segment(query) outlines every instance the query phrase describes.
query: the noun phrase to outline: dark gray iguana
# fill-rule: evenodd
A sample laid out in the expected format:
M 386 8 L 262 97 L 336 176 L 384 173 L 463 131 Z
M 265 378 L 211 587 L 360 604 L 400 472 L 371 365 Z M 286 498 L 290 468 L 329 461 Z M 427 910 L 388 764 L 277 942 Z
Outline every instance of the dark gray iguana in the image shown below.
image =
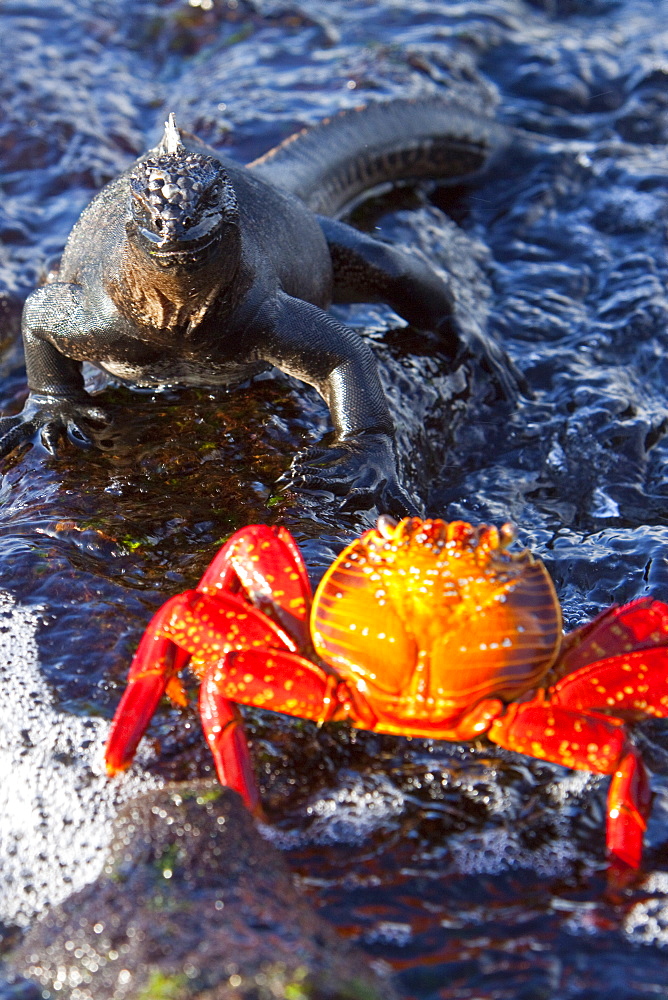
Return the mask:
M 507 138 L 503 128 L 438 99 L 397 101 L 346 112 L 293 137 L 247 167 L 225 158 L 192 136 L 181 136 L 171 115 L 160 144 L 100 192 L 82 214 L 69 237 L 56 279 L 32 292 L 24 307 L 23 333 L 30 394 L 20 415 L 0 418 L 0 456 L 41 429 L 42 444 L 53 453 L 63 433 L 80 446 L 90 446 L 94 427 L 110 419 L 85 390 L 80 365 L 85 360 L 134 385 L 234 385 L 273 365 L 316 387 L 329 406 L 336 435 L 333 447 L 313 447 L 295 459 L 291 482 L 347 495 L 349 507 L 365 507 L 377 502 L 383 510 L 400 514 L 412 508 L 396 477 L 392 421 L 369 345 L 325 311 L 331 302 L 384 301 L 415 327 L 441 332 L 451 354 L 476 354 L 490 370 L 505 395 L 512 396 L 517 386 L 514 371 L 503 351 L 490 340 L 468 343 L 452 329 L 450 289 L 421 258 L 372 238 L 333 218 L 363 193 L 384 183 L 424 177 L 455 178 L 477 172 Z

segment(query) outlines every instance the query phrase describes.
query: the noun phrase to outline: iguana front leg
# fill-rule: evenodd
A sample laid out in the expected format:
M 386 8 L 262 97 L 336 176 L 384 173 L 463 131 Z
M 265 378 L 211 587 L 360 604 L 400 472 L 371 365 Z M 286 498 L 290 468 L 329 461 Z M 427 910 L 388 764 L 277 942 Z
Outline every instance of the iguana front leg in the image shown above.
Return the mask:
M 285 481 L 314 489 L 325 489 L 346 497 L 344 507 L 351 509 L 363 509 L 377 505 L 385 512 L 401 515 L 417 513 L 416 506 L 398 482 L 394 448 L 394 426 L 380 381 L 373 353 L 357 334 L 314 305 L 281 293 L 263 310 L 260 357 L 315 387 L 328 403 L 337 439 L 332 447 L 316 446 L 306 450 L 296 457 Z
M 63 354 L 56 345 L 59 339 L 68 346 L 75 346 L 78 332 L 86 329 L 86 318 L 82 302 L 83 297 L 78 285 L 55 283 L 38 289 L 27 300 L 23 315 L 23 334 L 28 382 L 30 393 L 22 410 L 18 415 L 0 418 L 0 458 L 41 430 L 41 442 L 49 452 L 55 453 L 59 441 L 65 433 L 72 442 L 81 447 L 91 447 L 90 424 L 107 424 L 110 419 L 104 410 L 94 404 L 91 396 L 85 391 L 80 362 Z
M 465 328 L 456 322 L 454 312 L 454 297 L 449 286 L 420 255 L 407 253 L 399 248 L 376 239 L 339 221 L 320 216 L 318 220 L 328 243 L 333 267 L 335 302 L 384 302 L 414 327 L 431 331 L 439 335 L 442 347 L 453 359 L 455 366 L 471 358 L 489 374 L 501 397 L 512 403 L 519 392 L 527 393 L 527 382 L 503 349 L 493 338 L 471 324 Z

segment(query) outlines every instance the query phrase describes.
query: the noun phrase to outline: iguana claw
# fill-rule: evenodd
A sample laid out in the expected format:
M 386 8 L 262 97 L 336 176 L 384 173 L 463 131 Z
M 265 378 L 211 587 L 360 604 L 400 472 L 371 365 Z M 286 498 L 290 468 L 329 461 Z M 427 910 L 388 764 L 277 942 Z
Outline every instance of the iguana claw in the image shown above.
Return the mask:
M 282 478 L 282 485 L 317 490 L 327 490 L 344 498 L 341 510 L 365 510 L 377 506 L 385 512 L 396 516 L 419 515 L 418 505 L 398 482 L 392 442 L 388 435 L 378 433 L 362 435 L 338 442 L 330 447 L 319 445 L 306 449 L 297 455 L 290 470 Z
M 57 453 L 60 440 L 66 435 L 70 441 L 78 447 L 89 448 L 94 446 L 93 440 L 85 428 L 86 424 L 108 425 L 112 420 L 103 408 L 85 403 L 74 402 L 60 397 L 31 393 L 20 413 L 14 416 L 0 418 L 0 457 L 5 456 L 17 446 L 31 439 L 39 429 L 41 445 L 53 456 Z

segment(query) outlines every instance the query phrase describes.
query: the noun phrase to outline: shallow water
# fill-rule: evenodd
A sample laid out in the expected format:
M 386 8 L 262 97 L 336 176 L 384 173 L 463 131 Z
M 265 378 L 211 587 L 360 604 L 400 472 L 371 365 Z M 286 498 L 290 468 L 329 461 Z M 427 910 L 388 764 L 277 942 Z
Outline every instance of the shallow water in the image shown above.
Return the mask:
M 338 314 L 372 339 L 397 419 L 404 475 L 432 515 L 518 524 L 520 541 L 544 557 L 571 628 L 613 601 L 668 591 L 666 499 L 666 136 L 668 132 L 668 14 L 660 0 L 437 2 L 433 0 L 333 0 L 297 3 L 6 0 L 0 11 L 0 165 L 3 193 L 0 203 L 0 407 L 17 409 L 26 391 L 17 327 L 22 302 L 62 247 L 70 227 L 94 192 L 155 140 L 170 109 L 181 125 L 246 162 L 302 126 L 363 101 L 444 91 L 535 135 L 524 154 L 502 163 L 475 187 L 404 192 L 359 211 L 355 220 L 453 270 L 458 309 L 466 322 L 484 324 L 503 342 L 535 393 L 509 409 L 478 370 L 451 372 L 430 341 L 379 306 L 341 309 Z M 3 591 L 0 747 L 5 775 L 0 793 L 0 921 L 26 926 L 41 908 L 95 876 L 118 802 L 147 783 L 211 772 L 195 714 L 163 709 L 131 775 L 110 786 L 100 773 L 101 748 L 134 645 L 153 608 L 195 581 L 222 538 L 247 521 L 286 522 L 303 543 L 314 577 L 371 515 L 340 514 L 329 497 L 281 497 L 274 485 L 297 447 L 327 431 L 327 412 L 315 394 L 287 377 L 272 374 L 235 393 L 188 391 L 152 395 L 97 383 L 118 418 L 113 448 L 94 454 L 68 448 L 54 461 L 37 444 L 18 461 L 6 461 L 0 488 L 0 587 Z M 255 758 L 276 839 L 312 898 L 345 935 L 394 965 L 407 996 L 418 998 L 632 998 L 662 993 L 668 976 L 668 733 L 664 722 L 639 727 L 636 735 L 653 770 L 654 807 L 639 885 L 614 895 L 605 889 L 603 847 L 604 781 L 479 745 L 471 748 L 314 727 L 258 712 L 248 714 Z

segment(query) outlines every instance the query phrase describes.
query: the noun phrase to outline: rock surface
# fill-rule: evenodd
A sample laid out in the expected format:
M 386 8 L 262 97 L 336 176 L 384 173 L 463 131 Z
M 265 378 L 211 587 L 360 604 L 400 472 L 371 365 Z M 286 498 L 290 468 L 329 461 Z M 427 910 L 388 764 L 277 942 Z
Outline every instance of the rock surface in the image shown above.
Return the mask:
M 313 911 L 296 887 L 278 851 L 263 840 L 236 794 L 209 780 L 188 784 L 174 784 L 138 797 L 119 813 L 108 863 L 99 879 L 48 912 L 31 930 L 10 961 L 16 971 L 41 983 L 43 996 L 87 1000 L 237 1000 L 284 1000 L 392 1000 L 396 995 L 382 968 L 374 969 Z

